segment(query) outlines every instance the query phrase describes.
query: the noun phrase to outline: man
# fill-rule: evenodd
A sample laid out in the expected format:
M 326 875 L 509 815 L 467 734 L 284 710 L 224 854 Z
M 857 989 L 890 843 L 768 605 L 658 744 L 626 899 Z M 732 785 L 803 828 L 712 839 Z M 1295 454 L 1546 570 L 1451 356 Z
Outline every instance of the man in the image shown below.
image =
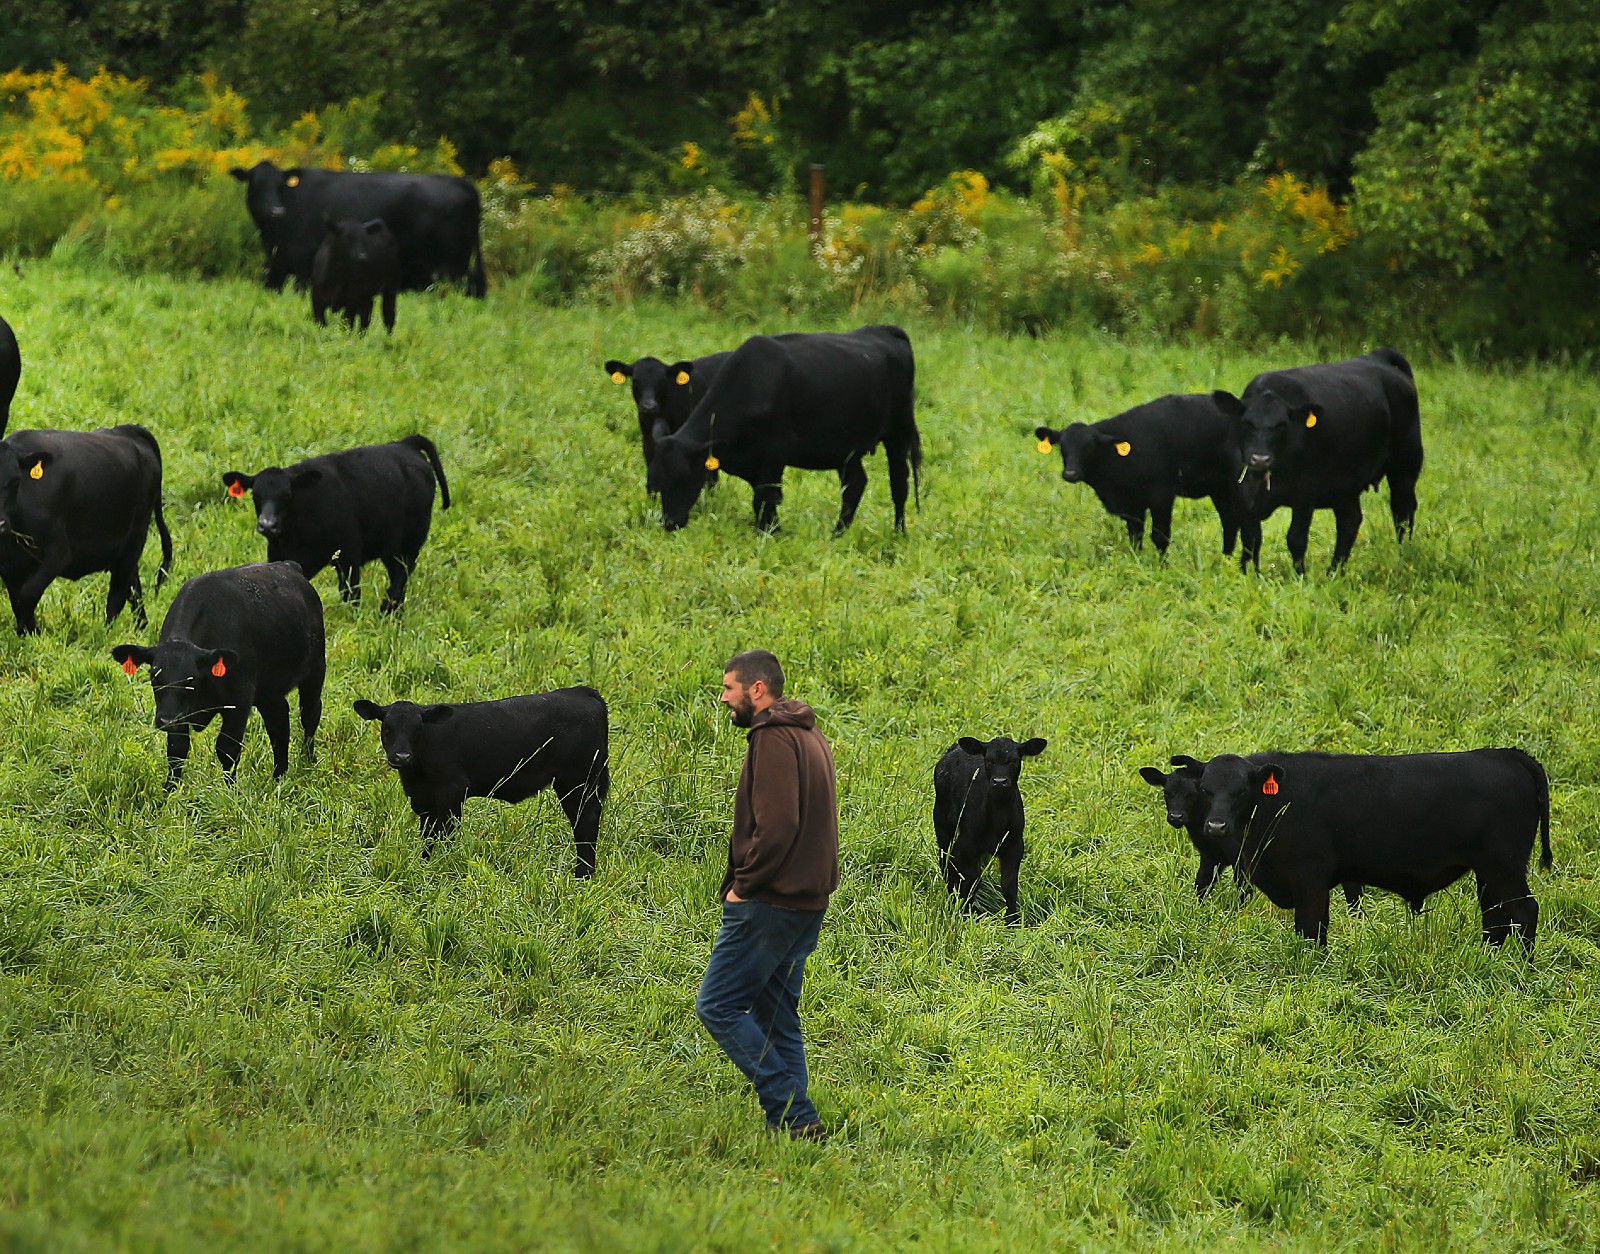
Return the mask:
M 825 1141 L 828 1134 L 807 1094 L 808 1077 L 798 1009 L 805 960 L 815 949 L 829 896 L 838 883 L 838 828 L 834 762 L 809 706 L 783 697 L 784 675 L 775 655 L 754 649 L 737 655 L 726 664 L 721 699 L 736 726 L 749 729 L 747 753 L 737 788 L 727 870 L 719 894 L 724 902 L 721 926 L 697 999 L 696 1010 L 706 1029 L 756 1089 L 770 1128 L 798 1140 Z

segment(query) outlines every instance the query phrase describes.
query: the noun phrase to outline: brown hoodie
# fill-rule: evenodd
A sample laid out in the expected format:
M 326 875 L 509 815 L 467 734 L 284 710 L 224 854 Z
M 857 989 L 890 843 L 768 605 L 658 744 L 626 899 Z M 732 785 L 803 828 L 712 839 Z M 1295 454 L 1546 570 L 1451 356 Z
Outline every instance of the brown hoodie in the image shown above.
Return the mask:
M 747 754 L 737 787 L 727 870 L 718 896 L 725 896 L 730 888 L 741 898 L 759 900 L 788 909 L 823 910 L 838 882 L 838 830 L 835 771 L 832 754 L 809 706 L 793 699 L 782 699 L 755 715 L 749 732 Z

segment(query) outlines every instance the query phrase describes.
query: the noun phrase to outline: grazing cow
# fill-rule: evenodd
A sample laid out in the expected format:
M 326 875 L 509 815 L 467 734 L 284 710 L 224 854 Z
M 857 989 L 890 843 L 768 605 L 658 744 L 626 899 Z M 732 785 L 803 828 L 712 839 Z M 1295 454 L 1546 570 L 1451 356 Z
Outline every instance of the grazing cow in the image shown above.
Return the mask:
M 168 792 L 179 782 L 193 732 L 204 728 L 220 713 L 222 721 L 216 745 L 216 757 L 230 776 L 237 766 L 252 706 L 259 711 L 273 750 L 275 778 L 287 773 L 290 731 L 287 693 L 298 688 L 306 760 L 314 760 L 314 738 L 321 716 L 325 661 L 324 610 L 317 594 L 295 563 L 279 562 L 221 569 L 190 578 L 180 589 L 167 614 L 155 647 L 121 644 L 110 652 L 130 676 L 147 664 L 155 699 L 155 727 L 167 734 Z
M 1222 523 L 1224 555 L 1231 555 L 1246 512 L 1239 485 L 1239 466 L 1233 446 L 1235 416 L 1223 410 L 1210 394 L 1169 395 L 1092 424 L 1074 423 L 1058 431 L 1042 425 L 1035 429 L 1041 454 L 1052 444 L 1061 447 L 1063 481 L 1088 483 L 1108 513 L 1124 520 L 1132 547 L 1141 548 L 1148 512 L 1154 546 L 1164 557 L 1169 541 L 1174 498 L 1210 498 Z
M 1023 833 L 1025 816 L 1019 781 L 1023 758 L 1037 755 L 1047 747 L 1047 740 L 1036 737 L 1020 743 L 1002 736 L 987 742 L 964 736 L 944 752 L 935 767 L 933 820 L 940 854 L 941 869 L 948 889 L 969 908 L 982 871 L 992 857 L 998 857 L 1008 924 L 1021 924 L 1018 881 L 1024 851 Z
M 299 167 L 284 170 L 264 160 L 249 169 L 234 167 L 229 173 L 247 186 L 246 206 L 259 231 L 266 258 L 265 285 L 277 292 L 291 276 L 301 288 L 312 280 L 314 258 L 325 234 L 324 219 L 354 218 L 363 222 L 382 217 L 394 235 L 398 248 L 403 289 L 424 290 L 437 279 L 466 279 L 467 294 L 482 298 L 486 292 L 480 241 L 481 203 L 475 184 L 463 177 L 390 173 L 351 173 Z
M 687 421 L 696 403 L 706 394 L 730 353 L 720 352 L 696 359 L 682 360 L 670 365 L 654 357 L 644 357 L 630 364 L 615 359 L 607 360 L 603 368 L 615 384 L 630 382 L 636 408 L 647 475 L 647 492 L 656 491 L 649 478 L 658 424 L 667 435 L 676 432 Z M 709 481 L 714 484 L 717 476 L 715 471 L 709 473 Z
M 1218 404 L 1237 419 L 1240 488 L 1251 519 L 1240 567 L 1259 566 L 1259 523 L 1281 505 L 1293 511 L 1286 541 L 1297 573 L 1303 574 L 1309 531 L 1315 509 L 1332 509 L 1337 527 L 1331 569 L 1338 569 L 1350 554 L 1362 521 L 1361 492 L 1388 478 L 1391 512 L 1399 541 L 1413 529 L 1417 502 L 1415 486 L 1423 461 L 1417 391 L 1409 362 L 1394 349 L 1384 348 L 1344 361 L 1262 373 L 1250 381 L 1239 399 L 1222 390 L 1213 394 Z
M 1209 800 L 1199 787 L 1206 763 L 1184 755 L 1175 755 L 1169 760 L 1178 770 L 1165 774 L 1155 767 L 1140 767 L 1140 775 L 1148 783 L 1163 790 L 1169 827 L 1184 829 L 1202 860 L 1194 882 L 1197 898 L 1203 900 L 1215 885 L 1224 869 L 1232 865 L 1235 870 L 1235 881 L 1241 893 L 1247 897 L 1252 890 L 1251 885 L 1239 874 L 1236 861 L 1237 849 L 1213 839 L 1206 831 L 1205 824 L 1209 811 Z M 1358 883 L 1346 882 L 1341 885 L 1351 912 L 1359 908 L 1364 887 Z
M 141 627 L 147 624 L 139 564 L 153 516 L 163 548 L 156 586 L 160 588 L 171 568 L 172 542 L 161 508 L 162 460 L 157 439 L 143 426 L 127 424 L 89 432 L 22 430 L 0 441 L 0 576 L 8 592 L 19 636 L 38 633 L 37 606 L 47 586 L 57 578 L 77 580 L 102 571 L 111 573 L 105 618 L 109 624 L 129 602 Z
M 4 435 L 9 420 L 10 406 L 20 380 L 21 364 L 20 350 L 14 332 L 4 318 L 0 318 L 0 436 Z
M 381 312 L 386 331 L 393 332 L 400 275 L 396 239 L 381 217 L 363 223 L 351 217 L 327 223 L 327 233 L 314 258 L 310 296 L 314 320 L 325 326 L 329 308 L 341 312 L 348 327 L 358 323 L 363 332 L 370 326 L 373 300 L 381 296 Z
M 258 531 L 268 541 L 267 561 L 296 561 L 310 579 L 331 563 L 337 574 L 342 600 L 359 602 L 362 565 L 381 559 L 391 582 L 380 608 L 385 614 L 401 608 L 407 583 L 430 529 L 436 480 L 443 508 L 449 508 L 450 497 L 438 452 L 430 439 L 414 434 L 391 443 L 366 446 L 307 459 L 285 468 L 271 467 L 252 475 L 229 470 L 221 476 L 230 496 L 253 495 Z
M 1238 872 L 1279 907 L 1294 910 L 1296 931 L 1326 945 L 1331 885 L 1354 881 L 1397 893 L 1418 911 L 1426 898 L 1471 870 L 1476 877 L 1484 940 L 1498 944 L 1514 931 L 1531 952 L 1539 911 L 1528 885 L 1527 866 L 1536 829 L 1543 840 L 1542 865 L 1550 867 L 1548 779 L 1541 764 L 1521 750 L 1488 748 L 1473 751 L 1390 756 L 1312 753 L 1221 755 L 1206 763 L 1199 786 L 1210 804 L 1204 827 L 1208 838 L 1235 857 Z
M 412 809 L 419 816 L 424 857 L 455 828 L 467 797 L 483 796 L 515 804 L 552 785 L 575 834 L 578 877 L 593 875 L 601 812 L 609 789 L 607 705 L 595 689 L 579 685 L 544 693 L 479 702 L 419 705 L 403 700 L 384 706 L 365 700 L 355 700 L 354 709 L 362 719 L 380 721 L 382 744 L 388 764 L 397 771 Z
M 909 475 L 919 471 L 922 450 L 913 412 L 914 358 L 907 333 L 895 326 L 869 326 L 847 333 L 801 333 L 752 337 L 731 353 L 686 423 L 673 435 L 658 423 L 651 480 L 661 495 L 664 527 L 670 531 L 683 527 L 710 471 L 721 467 L 752 485 L 756 526 L 775 531 L 785 467 L 837 471 L 842 499 L 835 535 L 849 528 L 867 481 L 861 460 L 882 442 L 888 462 L 896 528 L 903 531 Z

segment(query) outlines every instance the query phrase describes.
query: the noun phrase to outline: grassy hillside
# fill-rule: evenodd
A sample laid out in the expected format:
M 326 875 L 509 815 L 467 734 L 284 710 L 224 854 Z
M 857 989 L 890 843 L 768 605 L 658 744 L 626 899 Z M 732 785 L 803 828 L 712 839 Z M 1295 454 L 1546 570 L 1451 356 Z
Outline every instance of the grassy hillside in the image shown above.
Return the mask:
M 12 428 L 144 422 L 161 438 L 178 577 L 152 601 L 153 627 L 100 623 L 104 576 L 47 592 L 40 637 L 0 644 L 0 1249 L 414 1249 L 1085 1248 L 1589 1249 L 1600 1224 L 1600 935 L 1595 607 L 1600 390 L 1587 372 L 1416 361 L 1427 453 L 1415 541 L 1398 552 L 1380 494 L 1345 573 L 1330 579 L 1331 518 L 1313 528 L 1310 577 L 1294 579 L 1274 517 L 1258 579 L 1224 561 L 1210 505 L 1180 502 L 1169 560 L 1129 552 L 1122 528 L 1034 450 L 1033 426 L 1103 416 L 1165 392 L 1242 387 L 1254 371 L 1311 359 L 1307 346 L 1250 356 L 1094 339 L 1008 340 L 912 324 L 925 455 L 920 508 L 896 536 L 880 456 L 853 531 L 833 541 L 834 477 L 792 472 L 777 537 L 753 532 L 747 487 L 727 477 L 683 533 L 665 535 L 647 503 L 631 403 L 599 368 L 604 358 L 708 353 L 761 328 L 669 309 L 551 311 L 502 286 L 486 301 L 408 296 L 393 339 L 314 328 L 304 299 L 237 284 L 130 279 L 38 263 L 0 289 L 26 358 Z M 1193 900 L 1194 857 L 1135 770 L 1169 756 L 1279 747 L 1393 751 L 1522 745 L 1550 769 L 1557 869 L 1533 876 L 1543 915 L 1535 958 L 1483 948 L 1470 879 L 1435 897 L 1420 920 L 1381 894 L 1355 919 L 1336 906 L 1327 954 L 1305 945 L 1268 901 Z M 123 677 L 108 648 L 151 638 L 182 577 L 263 557 L 248 503 L 227 500 L 219 475 L 418 431 L 440 444 L 456 507 L 438 515 L 399 622 L 380 618 L 371 566 L 366 604 L 342 607 L 328 571 L 329 681 L 319 760 L 274 785 L 259 719 L 230 786 L 200 734 L 182 787 L 168 798 L 147 679 Z M 840 769 L 844 877 L 806 988 L 815 1101 L 842 1135 L 822 1149 L 770 1141 L 749 1092 L 694 1019 L 743 741 L 716 703 L 722 660 L 751 645 L 774 648 L 832 740 Z M 571 836 L 554 801 L 470 804 L 454 845 L 421 862 L 413 814 L 352 699 L 484 698 L 592 682 L 611 702 L 613 786 L 594 880 L 573 881 Z M 1021 930 L 1005 929 L 990 885 L 980 919 L 952 911 L 937 877 L 930 817 L 932 763 L 956 734 L 1049 737 L 1023 775 L 1030 820 Z

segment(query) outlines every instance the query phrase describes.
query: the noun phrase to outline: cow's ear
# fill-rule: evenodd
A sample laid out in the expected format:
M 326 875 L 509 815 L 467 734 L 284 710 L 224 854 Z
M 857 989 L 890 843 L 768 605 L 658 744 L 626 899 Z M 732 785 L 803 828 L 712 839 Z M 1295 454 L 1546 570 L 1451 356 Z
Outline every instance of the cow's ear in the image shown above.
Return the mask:
M 21 462 L 22 468 L 29 478 L 37 480 L 43 477 L 44 468 L 50 465 L 55 459 L 54 453 L 46 451 L 39 451 Z
M 1035 428 L 1034 434 L 1039 441 L 1052 445 L 1059 445 L 1061 432 L 1042 425 Z
M 1205 763 L 1187 755 L 1172 755 L 1169 760 L 1170 764 L 1177 766 L 1189 773 L 1199 774 L 1203 772 Z
M 111 650 L 112 657 L 121 664 L 125 672 L 130 675 L 134 674 L 140 665 L 149 665 L 153 660 L 153 651 L 147 647 L 134 644 L 120 644 Z
M 243 497 L 252 488 L 255 476 L 229 470 L 222 475 L 222 480 L 230 497 Z
M 420 716 L 423 723 L 432 725 L 446 721 L 452 717 L 455 711 L 453 706 L 446 704 L 437 704 L 423 708 Z
M 353 702 L 353 709 L 363 720 L 372 721 L 381 721 L 385 714 L 385 707 L 365 699 L 358 699 Z
M 1290 406 L 1289 411 L 1291 422 L 1295 425 L 1313 429 L 1318 422 L 1312 405 L 1307 403 Z
M 966 753 L 982 757 L 987 753 L 987 743 L 969 736 L 962 736 L 957 742 L 960 748 Z
M 1139 767 L 1139 775 L 1146 782 L 1152 786 L 1160 788 L 1164 786 L 1167 776 L 1157 768 L 1152 766 Z
M 1025 757 L 1036 756 L 1044 751 L 1048 744 L 1047 738 L 1034 737 L 1022 743 L 1019 747 L 1020 754 Z
M 1266 795 L 1276 795 L 1284 778 L 1283 767 L 1275 763 L 1266 763 L 1253 768 L 1250 777 L 1253 788 Z
M 297 469 L 289 476 L 292 489 L 310 486 L 320 482 L 323 477 L 321 470 L 313 467 Z
M 251 175 L 251 171 L 242 167 L 236 166 L 231 168 L 228 172 L 235 180 L 246 183 L 250 181 Z
M 1242 401 L 1233 394 L 1225 390 L 1216 390 L 1211 393 L 1211 398 L 1216 406 L 1225 414 L 1231 417 L 1240 417 L 1245 410 Z
M 694 369 L 694 363 L 690 361 L 681 361 L 669 367 L 669 375 L 677 386 L 685 386 L 690 384 Z
M 614 383 L 620 384 L 630 377 L 633 372 L 631 365 L 615 359 L 605 361 L 604 370 Z
M 204 652 L 200 655 L 200 667 L 214 678 L 224 678 L 237 669 L 239 658 L 235 651 L 227 649 Z

